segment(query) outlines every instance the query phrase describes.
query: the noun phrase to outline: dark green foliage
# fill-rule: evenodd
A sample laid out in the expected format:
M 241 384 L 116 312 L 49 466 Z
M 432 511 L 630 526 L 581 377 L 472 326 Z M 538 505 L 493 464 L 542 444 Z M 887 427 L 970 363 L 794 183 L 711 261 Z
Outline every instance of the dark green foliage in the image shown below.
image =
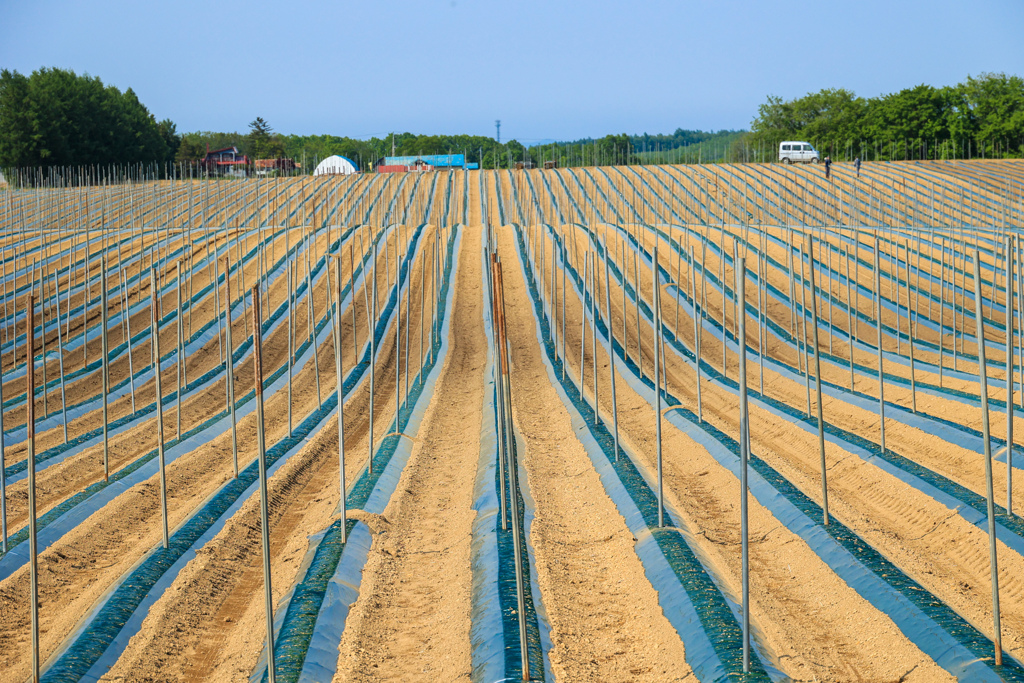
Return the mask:
M 270 125 L 259 116 L 249 124 L 250 128 L 247 141 L 247 151 L 251 159 L 278 159 L 284 157 L 284 145 L 279 136 L 275 135 Z
M 954 86 L 937 88 L 924 84 L 874 98 L 858 98 L 853 92 L 842 89 L 828 89 L 789 101 L 772 96 L 762 105 L 743 144 L 767 159 L 774 157 L 778 142 L 792 139 L 812 142 L 820 150 L 836 158 L 897 159 L 1024 156 L 1024 81 L 1021 77 L 987 73 Z
M 240 133 L 222 133 L 206 131 L 199 131 L 183 134 L 175 159 L 182 163 L 194 163 L 204 159 L 208 149 L 215 150 L 233 146 L 238 148 L 241 154 L 249 154 L 249 140 L 247 135 Z
M 35 167 L 152 163 L 162 163 L 171 159 L 177 147 L 174 125 L 169 121 L 158 123 L 131 89 L 121 92 L 116 87 L 103 85 L 99 78 L 75 75 L 74 71 L 44 68 L 25 76 L 15 71 L 0 70 L 0 167 Z

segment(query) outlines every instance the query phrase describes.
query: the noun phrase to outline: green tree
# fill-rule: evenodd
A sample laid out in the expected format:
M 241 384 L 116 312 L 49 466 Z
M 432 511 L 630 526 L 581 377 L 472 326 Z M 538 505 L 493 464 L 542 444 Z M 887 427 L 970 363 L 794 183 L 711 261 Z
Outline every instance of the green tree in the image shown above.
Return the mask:
M 771 95 L 758 110 L 758 114 L 752 123 L 751 144 L 771 151 L 778 142 L 787 139 L 809 140 L 825 152 L 885 158 L 967 156 L 1024 155 L 1024 78 L 986 73 L 954 86 L 937 88 L 924 84 L 874 98 L 863 99 L 846 90 L 825 90 L 788 101 Z
M 105 86 L 98 78 L 78 75 L 68 70 L 43 68 L 27 77 L 11 70 L 0 71 L 0 166 L 43 167 L 95 164 L 99 165 L 165 162 L 171 157 L 169 142 L 174 133 L 173 124 L 163 132 L 153 116 L 130 88 L 123 93 L 113 86 Z
M 284 144 L 274 132 L 271 127 L 262 117 L 258 117 L 249 124 L 248 145 L 248 154 L 254 159 L 276 159 L 284 156 Z

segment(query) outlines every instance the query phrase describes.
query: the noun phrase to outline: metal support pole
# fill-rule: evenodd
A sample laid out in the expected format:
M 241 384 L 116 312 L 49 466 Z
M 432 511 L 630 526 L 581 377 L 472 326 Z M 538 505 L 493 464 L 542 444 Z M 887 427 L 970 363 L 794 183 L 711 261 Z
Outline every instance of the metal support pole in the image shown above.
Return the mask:
M 641 286 L 640 282 L 639 265 L 639 246 L 634 252 L 634 265 L 635 277 L 634 281 L 635 287 L 635 294 L 634 298 L 637 336 L 637 348 L 638 368 L 641 381 L 643 378 L 643 364 L 639 307 Z
M 584 390 L 585 382 L 585 352 L 587 309 L 586 303 L 587 297 L 587 289 L 589 266 L 589 252 L 584 252 L 584 262 L 583 277 L 581 281 L 581 318 L 580 367 L 579 388 L 581 399 L 586 402 Z
M 908 324 L 908 334 L 912 407 L 913 412 L 917 413 L 916 388 L 916 378 L 915 351 L 914 335 L 916 330 L 915 311 L 912 307 L 910 283 L 911 276 L 910 267 L 910 257 L 909 242 L 904 239 L 904 249 L 907 255 L 906 268 L 907 294 Z M 897 259 L 897 280 L 898 278 L 898 266 L 899 262 Z M 899 299 L 897 289 L 897 305 Z M 920 283 L 918 280 L 918 287 L 920 290 Z M 917 298 L 919 302 L 920 291 Z
M 396 273 L 395 286 L 396 292 L 395 323 L 395 396 L 396 400 L 395 415 L 396 430 L 400 432 L 402 428 L 401 415 L 401 391 L 402 357 L 401 335 L 402 319 L 402 289 L 400 281 L 401 257 L 399 246 L 400 231 L 396 225 L 395 233 L 396 237 L 395 251 Z
M 746 273 L 745 258 L 739 258 L 735 268 L 735 289 L 738 306 L 738 318 L 739 383 L 740 451 L 741 460 L 740 477 L 741 555 L 743 652 L 743 671 L 749 673 L 750 667 L 749 571 L 748 528 L 748 466 L 750 445 L 749 440 L 749 421 L 746 372 L 745 283 Z
M 812 322 L 813 329 L 812 340 L 814 351 L 814 364 L 817 410 L 817 417 L 822 493 L 823 522 L 826 527 L 829 523 L 826 458 L 823 412 L 823 400 L 821 380 L 821 367 L 820 363 L 818 314 L 815 273 L 815 262 L 811 237 L 808 237 L 808 254 L 810 270 L 810 279 Z
M 131 336 L 129 295 L 123 266 L 120 270 L 120 281 L 122 297 L 122 318 L 125 328 L 124 333 L 127 346 L 127 353 L 129 364 L 129 378 L 131 393 L 132 413 L 136 411 L 135 382 Z M 59 320 L 60 316 L 59 307 L 59 284 L 56 273 L 54 273 L 55 288 L 58 294 L 57 298 L 58 320 L 58 340 L 60 345 L 60 337 Z M 62 381 L 63 387 L 63 367 L 61 367 Z M 62 344 L 61 346 L 60 356 L 63 357 Z M 61 357 L 61 366 L 63 366 L 63 361 Z
M 154 375 L 156 398 L 156 411 L 158 438 L 158 456 L 160 488 L 160 496 L 162 516 L 162 537 L 164 550 L 169 547 L 169 534 L 165 462 L 165 445 L 163 415 L 162 387 L 161 383 L 159 337 L 159 316 L 157 308 L 156 283 L 155 276 L 151 271 L 151 310 L 152 346 L 153 361 L 155 370 Z
M 342 329 L 343 325 L 341 305 L 342 297 L 342 260 L 340 250 L 337 258 L 336 279 L 337 305 L 335 316 L 336 334 L 335 345 L 337 410 L 339 459 L 339 483 L 341 538 L 342 543 L 347 541 L 346 477 L 345 468 L 344 401 L 344 391 L 342 355 Z
M 617 410 L 614 341 L 610 301 L 610 273 L 608 247 L 605 239 L 602 246 L 604 252 L 606 308 L 609 316 L 606 321 L 606 327 L 608 334 L 608 350 L 610 362 L 610 382 L 613 418 L 613 430 L 615 454 L 615 460 L 619 461 L 619 440 Z
M 560 333 L 562 368 L 562 380 L 565 380 L 567 360 L 566 351 L 566 339 L 565 335 L 566 325 L 566 310 L 565 312 L 567 288 L 566 290 L 567 266 L 567 248 L 563 237 L 561 252 L 561 263 L 562 287 Z M 623 286 L 623 320 L 625 326 L 625 286 Z M 626 343 L 624 334 L 624 348 Z
M 693 247 L 691 245 L 690 250 L 690 261 L 691 293 L 693 313 L 694 343 L 695 360 L 696 382 L 697 412 L 698 422 L 703 423 L 702 412 L 702 400 L 700 363 L 701 357 L 702 313 L 698 315 L 698 304 L 696 290 L 696 272 Z
M 595 250 L 594 252 L 589 252 L 591 265 L 590 274 L 591 290 L 590 294 L 591 324 L 592 358 L 593 381 L 594 395 L 594 410 L 595 420 L 599 420 L 599 403 L 597 361 L 597 317 L 600 311 L 597 303 L 597 299 L 599 283 L 597 272 L 597 254 Z
M 233 364 L 232 323 L 230 287 L 230 267 L 229 258 L 225 255 L 224 260 L 226 294 L 225 299 L 225 345 L 226 349 L 225 361 L 226 394 L 231 423 L 232 451 L 234 476 L 237 480 L 239 474 L 238 461 L 237 425 L 234 387 Z
M 758 314 L 757 318 L 758 328 L 758 352 L 759 374 L 759 392 L 763 398 L 764 392 L 764 369 L 765 341 L 764 326 L 762 322 L 763 311 L 764 307 L 762 295 L 767 274 L 766 269 L 762 267 L 764 253 L 762 249 L 762 252 L 756 255 L 757 261 L 756 275 L 757 277 L 757 306 Z
M 177 260 L 176 267 L 177 321 L 177 342 L 176 391 L 176 406 L 177 410 L 176 437 L 179 441 L 182 435 L 181 430 L 181 408 L 184 379 L 184 332 L 182 316 L 182 300 L 181 261 Z
M 885 420 L 884 387 L 883 357 L 882 342 L 882 306 L 880 296 L 881 289 L 880 278 L 879 241 L 876 235 L 874 242 L 874 257 L 875 295 L 878 301 L 876 326 L 877 333 L 878 372 L 879 394 L 880 438 L 880 450 L 884 453 L 886 449 L 885 442 Z
M 6 447 L 3 427 L 3 382 L 2 371 L 0 371 L 0 552 L 6 553 L 8 550 L 8 543 L 6 499 L 5 446 Z M 5 326 L 5 335 L 7 330 Z
M 510 459 L 508 453 L 510 441 L 507 437 L 508 426 L 504 419 L 505 413 L 504 402 L 505 398 L 500 376 L 501 360 L 499 356 L 498 363 L 495 367 L 495 392 L 498 412 L 501 417 L 496 423 L 499 439 L 498 444 L 499 448 L 498 463 L 500 516 L 503 531 L 507 530 L 508 522 L 507 502 L 505 492 L 506 478 L 506 464 Z M 491 253 L 489 263 L 490 269 L 489 288 L 495 348 L 495 354 L 498 355 L 499 314 L 497 303 L 497 257 L 495 253 Z
M 64 443 L 68 443 L 67 417 L 66 394 L 64 363 L 64 358 L 63 337 L 60 324 L 60 298 L 59 281 L 55 271 L 54 278 L 56 295 L 58 343 L 59 357 L 59 364 L 61 387 L 62 423 Z M 0 451 L 3 451 L 2 419 L 0 419 Z M 0 453 L 0 480 L 4 475 L 2 474 L 3 466 L 3 457 Z M 2 405 L 2 377 L 0 377 L 0 405 Z
M 270 683 L 275 683 L 274 632 L 270 553 L 266 452 L 265 446 L 263 387 L 263 379 L 261 353 L 262 335 L 259 284 L 252 287 L 253 309 L 252 315 L 253 323 L 253 336 L 254 380 L 256 404 L 257 438 L 260 497 L 260 511 L 263 563 L 268 662 L 268 674 Z
M 375 326 L 377 314 L 377 244 L 374 240 L 372 247 L 373 264 L 372 269 L 372 309 L 368 326 L 370 341 L 370 360 L 368 430 L 368 472 L 373 473 L 374 396 L 375 382 L 376 342 Z
M 103 465 L 105 482 L 109 482 L 109 416 L 108 407 L 109 383 L 108 309 L 106 257 L 101 258 L 101 332 L 102 354 L 102 384 L 103 448 Z
M 657 489 L 658 511 L 658 527 L 664 527 L 663 467 L 661 396 L 660 388 L 661 348 L 660 340 L 661 336 L 660 297 L 658 283 L 658 254 L 657 249 L 658 243 L 656 238 L 653 246 L 652 275 L 652 301 L 654 305 L 654 358 L 655 362 L 654 377 L 657 450 Z
M 27 380 L 26 403 L 26 428 L 29 513 L 28 523 L 29 527 L 30 596 L 32 667 L 32 681 L 38 683 L 40 666 L 38 598 L 38 554 L 36 524 L 36 485 L 35 440 L 34 333 L 34 296 L 30 294 L 28 298 L 28 305 L 26 325 L 26 359 L 27 367 L 26 376 Z
M 1013 312 L 1014 289 L 1013 278 L 1013 252 L 1011 240 L 1008 236 L 1005 242 L 1006 276 L 1006 380 L 1007 384 L 1006 405 L 1007 420 L 1006 441 L 1006 487 L 1007 491 L 1006 508 L 1008 515 L 1013 516 L 1012 501 L 1012 467 L 1014 438 L 1013 429 L 1014 407 L 1013 403 L 1015 358 L 1013 353 L 1014 327 L 1015 322 Z
M 983 301 L 981 291 L 980 254 L 978 249 L 974 249 L 974 274 L 975 311 L 978 357 L 980 394 L 982 413 L 983 436 L 986 482 L 988 527 L 992 594 L 995 656 L 995 666 L 1002 666 L 1001 623 L 1000 617 L 996 527 L 994 505 L 994 492 L 988 402 L 987 372 L 984 343 L 984 324 L 982 314 Z
M 288 341 L 287 376 L 287 401 L 288 433 L 291 438 L 293 431 L 293 367 L 294 357 L 293 291 L 292 262 L 289 260 L 286 270 L 286 277 L 288 282 L 287 305 L 287 313 L 288 321 L 287 325 Z

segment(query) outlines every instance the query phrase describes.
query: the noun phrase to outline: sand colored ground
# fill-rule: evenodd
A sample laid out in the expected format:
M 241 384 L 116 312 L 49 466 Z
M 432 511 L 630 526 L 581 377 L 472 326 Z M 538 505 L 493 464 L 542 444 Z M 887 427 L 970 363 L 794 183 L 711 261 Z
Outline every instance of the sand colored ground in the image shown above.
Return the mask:
M 968 164 L 866 164 L 859 182 L 840 164 L 828 184 L 818 168 L 765 166 L 602 168 L 470 174 L 450 173 L 236 183 L 165 182 L 58 193 L 37 206 L 30 193 L 18 193 L 0 221 L 0 247 L 20 252 L 41 238 L 22 239 L 16 228 L 43 215 L 46 241 L 59 234 L 76 253 L 62 258 L 61 290 L 84 281 L 83 256 L 86 218 L 92 238 L 113 225 L 137 233 L 107 256 L 108 266 L 131 261 L 129 277 L 148 267 L 148 249 L 159 243 L 160 255 L 184 246 L 186 262 L 205 256 L 204 225 L 228 225 L 209 244 L 241 235 L 233 260 L 273 234 L 265 259 L 271 264 L 305 232 L 295 225 L 345 224 L 418 224 L 432 198 L 432 219 L 465 222 L 448 359 L 394 499 L 382 517 L 352 511 L 367 522 L 376 538 L 339 652 L 337 680 L 468 680 L 471 494 L 476 470 L 483 360 L 481 224 L 508 221 L 551 223 L 573 243 L 574 267 L 581 269 L 585 232 L 560 226 L 563 220 L 614 221 L 651 246 L 639 222 L 709 221 L 691 228 L 731 254 L 736 235 L 761 243 L 757 231 L 732 227 L 720 238 L 717 224 L 877 221 L 993 224 L 1005 218 L 1003 176 L 1024 177 L 1011 161 Z M 521 455 L 537 509 L 531 539 L 540 591 L 551 625 L 551 664 L 558 680 L 692 680 L 682 643 L 666 618 L 631 546 L 634 540 L 604 491 L 546 374 L 511 234 L 498 228 L 508 301 L 515 421 L 526 447 Z M 752 618 L 781 669 L 797 680 L 932 681 L 949 677 L 755 500 L 750 501 Z M 253 497 L 195 557 L 153 607 L 109 677 L 124 680 L 245 680 L 262 652 L 264 623 L 257 500 Z M 831 511 L 835 517 L 983 633 L 992 635 L 987 535 L 951 509 L 831 443 L 826 449 Z M 40 556 L 43 656 L 54 651 L 111 586 L 159 542 L 159 508 L 155 478 L 129 489 Z M 665 495 L 728 590 L 739 593 L 738 481 L 702 447 L 665 422 Z M 337 502 L 337 424 L 330 420 L 271 480 L 272 566 L 276 600 L 293 584 L 310 535 L 330 525 Z M 753 451 L 809 497 L 820 502 L 817 436 L 754 406 L 751 411 Z M 232 475 L 227 433 L 182 457 L 169 468 L 171 526 L 177 526 Z M 889 419 L 888 448 L 979 494 L 985 493 L 981 455 Z M 27 568 L 0 582 L 0 681 L 25 679 L 28 660 Z M 630 390 L 618 366 L 619 433 L 641 467 L 653 472 L 655 419 L 648 403 Z M 1024 558 L 999 544 L 1004 649 L 1024 657 Z M 39 472 L 40 513 L 102 477 L 99 446 Z M 948 280 L 956 267 L 956 304 L 973 310 L 969 262 L 944 256 L 940 236 L 928 234 L 910 248 L 911 266 Z M 293 403 L 297 422 L 333 387 L 333 345 L 329 339 L 306 367 L 296 368 Z M 612 326 L 648 376 L 653 369 L 653 333 L 611 285 Z M 346 405 L 349 482 L 356 476 L 370 447 L 367 412 L 370 396 L 365 382 Z M 406 364 L 391 331 L 379 349 L 374 423 L 391 420 L 396 363 Z M 878 414 L 829 397 L 823 404 L 827 421 L 870 440 L 877 440 Z M 591 334 L 580 362 L 581 306 L 571 291 L 566 305 L 570 380 L 585 366 L 586 394 L 592 398 Z M 737 436 L 736 395 L 703 379 L 704 418 L 727 434 Z M 980 430 L 981 411 L 956 399 L 917 393 L 918 410 Z M 111 441 L 112 472 L 156 446 L 150 419 Z M 185 430 L 224 406 L 222 378 L 184 403 L 181 422 Z M 667 389 L 691 406 L 697 394 L 693 366 L 669 353 L 666 370 Z M 765 393 L 797 410 L 806 409 L 806 385 L 768 370 Z M 612 258 L 650 301 L 651 278 L 642 262 L 637 274 L 620 233 L 607 232 Z M 848 328 L 845 286 L 826 282 L 833 301 L 819 300 L 823 347 L 829 315 L 837 328 Z M 406 228 L 389 238 L 378 257 L 378 291 L 393 283 L 394 249 L 410 240 Z M 665 295 L 662 316 L 684 344 L 693 346 L 693 321 Z M 703 360 L 736 378 L 737 359 L 705 333 Z M 221 351 L 215 339 L 187 359 L 189 379 L 219 365 Z M 268 400 L 268 443 L 288 432 L 283 390 Z M 366 341 L 366 295 L 359 288 L 343 334 Z M 218 314 L 211 293 L 184 315 L 186 337 Z M 72 337 L 99 322 L 98 285 L 92 281 L 90 310 L 72 317 L 65 328 Z M 265 340 L 265 375 L 284 362 L 288 332 L 279 330 Z M 8 487 L 8 520 L 15 529 L 25 523 L 25 482 Z M 415 295 L 408 300 L 410 365 L 419 366 L 420 313 Z M 706 314 L 734 329 L 735 307 L 709 288 Z M 98 372 L 68 384 L 69 403 L 99 396 Z M 772 339 L 768 354 L 798 369 L 806 361 L 795 347 Z M 250 417 L 239 426 L 241 466 L 254 458 L 255 427 Z M 610 418 L 607 355 L 599 347 L 600 411 Z M 769 300 L 764 311 L 778 325 L 792 330 L 790 308 Z M 732 286 L 733 269 L 708 250 L 704 265 Z M 95 409 L 68 425 L 71 437 L 102 424 Z M 662 266 L 688 284 L 689 268 L 662 249 Z M 311 321 L 304 301 L 294 310 L 295 336 L 301 342 Z M 907 305 L 907 291 L 889 289 L 891 265 L 884 265 L 881 294 Z M 251 358 L 236 368 L 236 394 L 252 385 Z M 945 375 L 942 385 L 976 395 L 977 381 Z M 23 310 L 32 277 L 26 271 L 15 280 L 23 290 L 8 300 Z M 973 321 L 946 311 L 943 322 L 973 336 Z M 315 320 L 323 316 L 329 300 L 321 283 L 312 294 Z M 910 407 L 910 390 L 886 383 L 886 398 Z M 846 387 L 850 371 L 826 364 L 823 378 Z M 971 232 L 945 231 L 964 251 L 980 241 Z M 64 440 L 60 427 L 39 434 L 38 446 L 46 449 Z M 246 288 L 258 280 L 263 265 L 254 257 L 244 265 Z M 0 354 L 5 371 L 24 361 L 24 347 Z M 939 322 L 938 307 L 913 294 L 923 317 Z M 861 286 L 874 289 L 873 272 L 863 267 L 850 270 Z M 172 322 L 160 336 L 164 353 L 174 348 L 177 327 Z M 272 306 L 294 286 L 279 280 L 268 292 Z M 25 421 L 22 406 L 3 415 L 8 431 Z M 111 364 L 112 383 L 128 377 L 128 358 Z M 871 233 L 861 232 L 858 257 L 871 262 Z M 358 259 L 371 232 L 364 227 L 350 240 Z M 856 390 L 875 396 L 877 380 L 857 375 Z M 151 351 L 146 342 L 131 351 L 136 373 Z M 23 378 L 4 382 L 5 400 L 24 392 Z M 906 357 L 909 346 L 887 335 L 883 348 Z M 113 418 L 132 413 L 127 396 L 110 404 Z M 871 349 L 854 349 L 854 362 L 875 368 Z M 83 367 L 81 348 L 65 357 L 66 372 Z M 153 400 L 153 384 L 136 386 L 137 405 Z M 133 335 L 148 326 L 148 310 L 131 316 Z M 131 303 L 148 297 L 148 276 L 130 294 Z M 51 389 L 45 402 L 51 414 L 60 409 L 60 391 Z M 886 361 L 885 372 L 910 378 L 908 366 Z M 7 465 L 24 458 L 23 443 L 7 448 Z M 773 270 L 767 276 L 788 295 L 790 279 Z M 870 346 L 875 328 L 862 320 L 856 332 Z M 237 345 L 252 327 L 241 319 L 232 327 Z M 206 268 L 194 272 L 193 292 L 210 282 Z M 944 335 L 944 364 L 952 367 L 953 336 Z M 994 469 L 997 497 L 1005 491 L 1005 468 Z M 768 255 L 787 264 L 786 249 L 768 243 Z M 907 321 L 884 311 L 885 324 L 907 330 Z M 916 379 L 939 384 L 938 373 L 917 368 Z M 685 246 L 700 244 L 692 234 L 671 228 Z M 871 317 L 871 299 L 861 295 L 852 303 Z M 326 249 L 326 235 L 311 245 L 314 262 Z M 161 283 L 174 282 L 173 261 L 160 270 Z M 885 253 L 899 253 L 905 278 L 907 251 L 884 244 Z M 982 292 L 1002 303 L 1006 296 L 986 282 Z M 162 375 L 165 393 L 175 385 L 175 368 Z M 757 347 L 757 326 L 748 318 L 748 344 Z M 849 346 L 836 337 L 833 353 L 847 358 Z M 231 299 L 242 294 L 242 278 L 233 274 Z M 1002 436 L 1006 418 L 993 415 L 994 435 Z M 939 354 L 917 348 L 918 358 L 936 363 Z M 936 295 L 939 291 L 912 275 L 910 283 Z M 921 327 L 919 338 L 938 343 L 940 335 Z M 88 360 L 99 358 L 99 340 L 89 341 Z M 57 350 L 56 331 L 46 334 L 47 352 Z M 768 232 L 785 241 L 790 230 L 771 226 Z M 958 359 L 959 370 L 975 373 L 978 365 Z M 173 291 L 160 302 L 166 312 L 176 304 Z M 957 348 L 975 354 L 975 344 L 957 339 Z M 833 253 L 833 267 L 845 276 L 843 258 Z M 826 241 L 848 252 L 848 245 L 831 234 Z M 0 337 L 25 331 L 17 320 Z M 418 262 L 410 291 L 424 280 Z M 112 346 L 123 340 L 121 327 L 111 330 Z M 174 405 L 164 417 L 173 435 Z M 882 232 L 901 242 L 901 230 Z M 52 360 L 46 378 L 59 376 Z M 760 379 L 753 361 L 747 377 Z M 105 244 L 89 246 L 94 259 Z M 123 304 L 112 296 L 111 314 Z
M 470 407 L 483 405 L 486 340 L 483 327 L 483 297 L 479 231 L 465 231 L 459 255 L 448 355 L 421 425 L 410 460 L 383 516 L 387 521 L 377 533 L 364 572 L 359 597 L 349 615 L 340 648 L 336 681 L 469 681 L 472 668 L 470 656 L 471 536 L 474 514 L 472 497 L 479 453 L 481 412 Z
M 863 675 L 871 680 L 897 680 L 912 669 L 919 680 L 941 679 L 944 674 L 894 627 L 890 620 L 847 587 L 804 543 L 751 500 L 751 562 L 752 618 L 766 634 L 783 670 L 798 679 L 834 675 L 841 681 Z M 664 438 L 666 494 L 701 541 L 703 549 L 738 594 L 739 588 L 738 481 L 692 440 L 666 425 Z M 656 462 L 654 411 L 620 379 L 617 385 L 620 436 L 635 454 L 640 465 L 653 472 Z M 567 336 L 570 365 L 578 368 L 579 299 L 567 301 Z M 599 394 L 606 420 L 611 414 L 607 359 L 599 345 Z M 592 362 L 588 329 L 584 390 L 592 398 Z M 864 638 L 864 633 L 887 634 L 887 657 L 878 656 L 878 640 Z M 723 396 L 723 403 L 716 410 L 732 412 L 736 398 Z

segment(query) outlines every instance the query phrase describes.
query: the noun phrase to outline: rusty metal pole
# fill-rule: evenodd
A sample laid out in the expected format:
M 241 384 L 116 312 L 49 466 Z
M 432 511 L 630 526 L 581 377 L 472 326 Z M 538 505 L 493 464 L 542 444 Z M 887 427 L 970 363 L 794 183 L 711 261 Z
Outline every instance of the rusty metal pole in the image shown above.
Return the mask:
M 504 404 L 505 398 L 501 383 L 502 379 L 500 374 L 501 360 L 499 355 L 495 380 L 497 408 L 502 419 L 498 420 L 496 426 L 499 438 L 498 443 L 499 452 L 498 456 L 499 502 L 502 530 L 508 530 L 508 517 L 506 497 L 504 493 L 506 478 L 506 463 L 508 459 L 509 441 L 506 437 L 507 425 L 504 419 L 505 411 Z M 497 304 L 497 254 L 493 252 L 490 256 L 490 292 L 495 349 L 495 354 L 498 355 L 498 324 L 499 314 Z
M 996 526 L 994 506 L 994 495 L 988 400 L 987 372 L 984 343 L 984 325 L 982 315 L 983 300 L 981 290 L 980 256 L 979 249 L 974 249 L 974 279 L 975 311 L 980 392 L 982 415 L 986 484 L 988 526 L 994 631 L 995 665 L 1002 666 L 1001 624 L 1000 615 Z
M 37 536 L 36 531 L 35 433 L 34 378 L 34 296 L 30 294 L 28 300 L 26 335 L 27 390 L 26 395 L 27 466 L 28 478 L 29 521 L 30 599 L 32 666 L 32 679 L 35 683 L 39 681 L 40 660 L 39 641 Z
M 275 683 L 274 629 L 273 618 L 273 602 L 271 576 L 267 475 L 267 468 L 265 442 L 263 384 L 261 350 L 262 338 L 260 296 L 259 285 L 254 285 L 251 291 L 253 302 L 252 320 L 253 324 L 253 336 L 254 380 L 256 404 L 257 440 L 260 498 L 260 512 L 263 565 L 268 662 L 268 674 L 270 683 Z
M 514 453 L 510 448 L 508 465 L 509 489 L 512 511 L 514 556 L 516 575 L 522 681 L 530 681 L 530 668 L 525 607 L 526 578 L 523 571 L 522 549 L 521 545 L 522 535 L 518 496 L 518 468 Z M 501 386 L 505 398 L 503 415 L 510 441 L 512 436 L 511 388 L 505 318 L 502 271 L 500 262 L 495 262 L 497 297 L 496 298 L 499 353 L 501 366 Z

